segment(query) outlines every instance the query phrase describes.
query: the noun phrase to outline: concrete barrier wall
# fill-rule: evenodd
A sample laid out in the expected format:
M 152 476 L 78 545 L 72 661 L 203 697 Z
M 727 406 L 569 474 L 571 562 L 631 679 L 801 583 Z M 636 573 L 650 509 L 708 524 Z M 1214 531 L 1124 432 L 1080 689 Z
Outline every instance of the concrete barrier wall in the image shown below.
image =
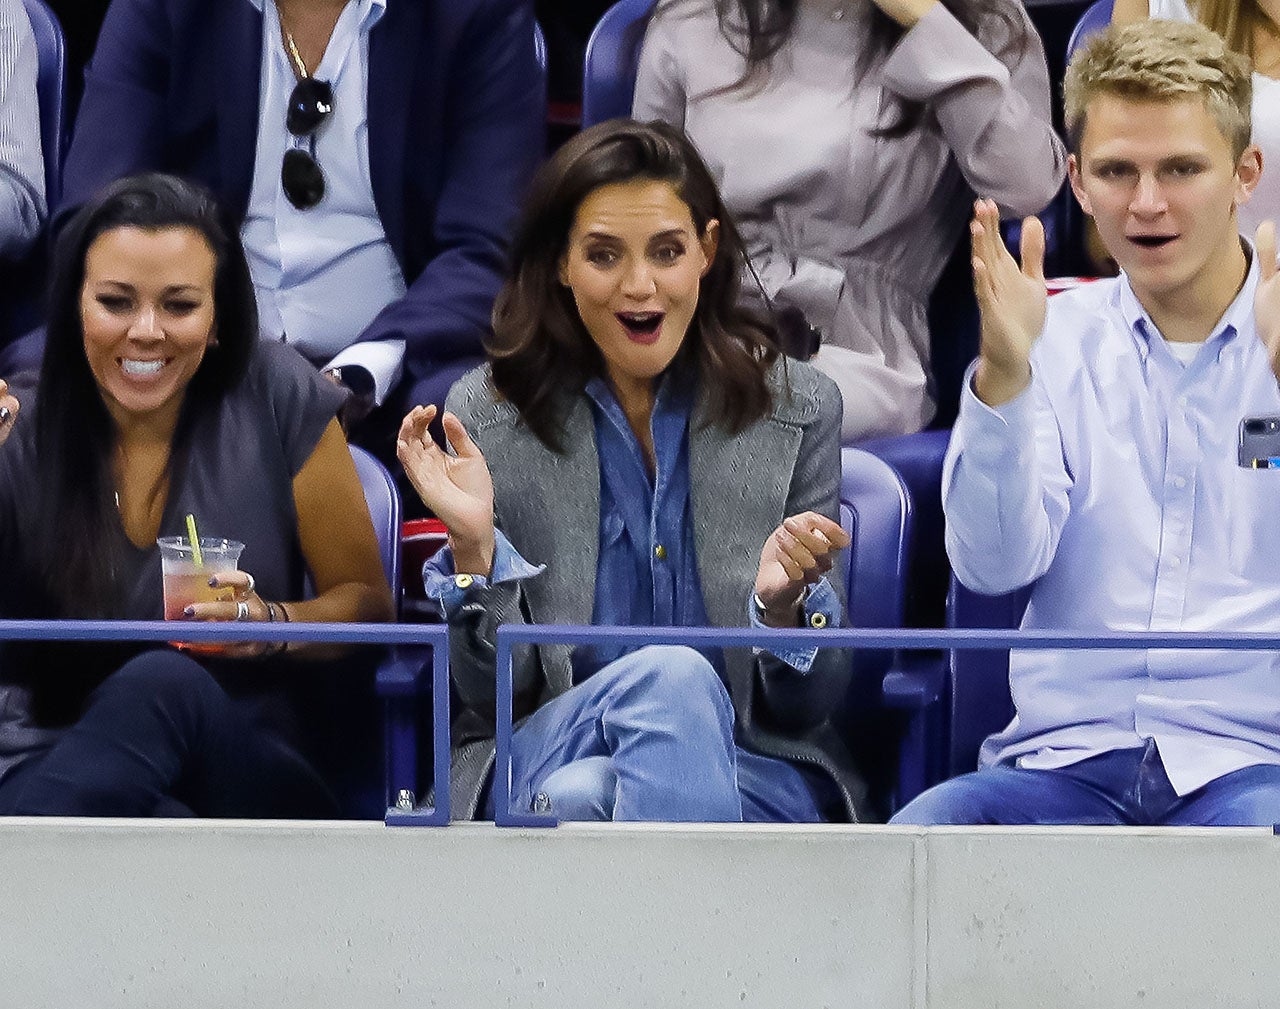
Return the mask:
M 935 829 L 578 825 L 523 832 L 468 824 L 444 829 L 387 829 L 375 824 L 0 820 L 0 1007 L 450 1007 L 768 1007 L 905 1009 L 1164 1008 L 1280 1006 L 1280 935 L 1271 910 L 1280 905 L 1280 841 L 1264 830 Z

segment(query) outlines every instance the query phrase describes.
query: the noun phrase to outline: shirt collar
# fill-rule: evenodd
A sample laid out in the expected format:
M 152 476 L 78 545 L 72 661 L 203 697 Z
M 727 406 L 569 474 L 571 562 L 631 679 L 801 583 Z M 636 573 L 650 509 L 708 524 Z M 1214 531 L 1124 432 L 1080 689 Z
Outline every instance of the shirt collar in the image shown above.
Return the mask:
M 351 1 L 366 7 L 359 20 L 362 29 L 371 28 L 384 14 L 388 0 L 353 0 Z M 263 13 L 265 0 L 246 0 L 257 12 Z
M 668 369 L 659 380 L 654 407 L 654 416 L 667 416 L 688 417 L 692 407 L 692 385 L 677 375 L 675 369 Z M 620 406 L 609 384 L 600 375 L 589 379 L 584 388 L 585 393 L 602 413 L 616 420 L 620 417 L 626 432 L 630 431 Z
M 1205 342 L 1220 340 L 1219 354 L 1242 331 L 1250 331 L 1253 324 L 1253 303 L 1259 276 L 1257 257 L 1250 241 L 1241 235 L 1241 241 L 1249 261 L 1245 279 L 1239 292 L 1215 325 Z M 1149 354 L 1151 337 L 1158 334 L 1158 329 L 1138 299 L 1126 274 L 1122 271 L 1119 277 L 1118 293 L 1119 309 L 1143 359 Z

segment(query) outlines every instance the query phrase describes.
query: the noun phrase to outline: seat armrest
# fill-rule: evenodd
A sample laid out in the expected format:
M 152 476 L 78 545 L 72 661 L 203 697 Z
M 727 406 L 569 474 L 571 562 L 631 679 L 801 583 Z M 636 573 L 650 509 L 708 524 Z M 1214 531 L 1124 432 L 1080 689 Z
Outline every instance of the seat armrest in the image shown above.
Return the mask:
M 942 653 L 933 652 L 916 652 L 900 655 L 884 678 L 882 689 L 882 696 L 886 707 L 909 712 L 916 712 L 940 703 L 945 691 L 947 672 L 946 656 Z

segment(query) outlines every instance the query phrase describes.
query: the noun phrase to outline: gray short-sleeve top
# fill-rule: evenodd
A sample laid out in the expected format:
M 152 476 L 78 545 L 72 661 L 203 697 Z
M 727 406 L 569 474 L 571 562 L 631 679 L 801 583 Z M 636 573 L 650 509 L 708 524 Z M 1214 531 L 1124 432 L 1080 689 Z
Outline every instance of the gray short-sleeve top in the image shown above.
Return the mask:
M 239 566 L 254 575 L 260 596 L 269 599 L 300 599 L 306 573 L 299 540 L 291 485 L 342 402 L 342 394 L 292 348 L 265 341 L 256 348 L 244 379 L 210 412 L 195 422 L 188 451 L 175 460 L 159 535 L 185 535 L 185 515 L 195 514 L 201 536 L 233 538 L 246 544 Z M 59 729 L 74 719 L 88 691 L 136 651 L 140 646 L 10 644 L 0 646 L 0 780 L 26 755 L 49 744 Z M 36 525 L 49 519 L 38 513 L 30 491 L 39 462 L 35 452 L 33 413 L 23 413 L 11 438 L 0 449 L 0 548 L 9 572 L 0 588 L 0 616 L 51 619 L 66 616 L 39 585 L 39 564 L 31 552 L 43 538 L 35 535 Z M 132 619 L 162 619 L 163 598 L 158 547 L 133 545 L 117 521 L 105 547 L 114 551 L 119 605 L 101 617 Z

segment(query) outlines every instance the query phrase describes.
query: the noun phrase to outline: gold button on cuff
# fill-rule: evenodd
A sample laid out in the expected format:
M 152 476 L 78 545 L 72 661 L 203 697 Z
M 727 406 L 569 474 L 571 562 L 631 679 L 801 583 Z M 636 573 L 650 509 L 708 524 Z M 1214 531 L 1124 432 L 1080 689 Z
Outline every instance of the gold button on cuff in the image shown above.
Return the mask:
M 465 590 L 473 584 L 474 580 L 473 576 L 469 574 L 458 574 L 454 576 L 454 581 L 457 588 Z
M 659 560 L 666 560 L 667 552 L 663 545 L 660 544 L 655 547 L 655 557 Z
M 822 629 L 826 627 L 828 622 L 827 616 L 821 612 L 815 612 L 809 616 L 809 626 L 815 629 Z

